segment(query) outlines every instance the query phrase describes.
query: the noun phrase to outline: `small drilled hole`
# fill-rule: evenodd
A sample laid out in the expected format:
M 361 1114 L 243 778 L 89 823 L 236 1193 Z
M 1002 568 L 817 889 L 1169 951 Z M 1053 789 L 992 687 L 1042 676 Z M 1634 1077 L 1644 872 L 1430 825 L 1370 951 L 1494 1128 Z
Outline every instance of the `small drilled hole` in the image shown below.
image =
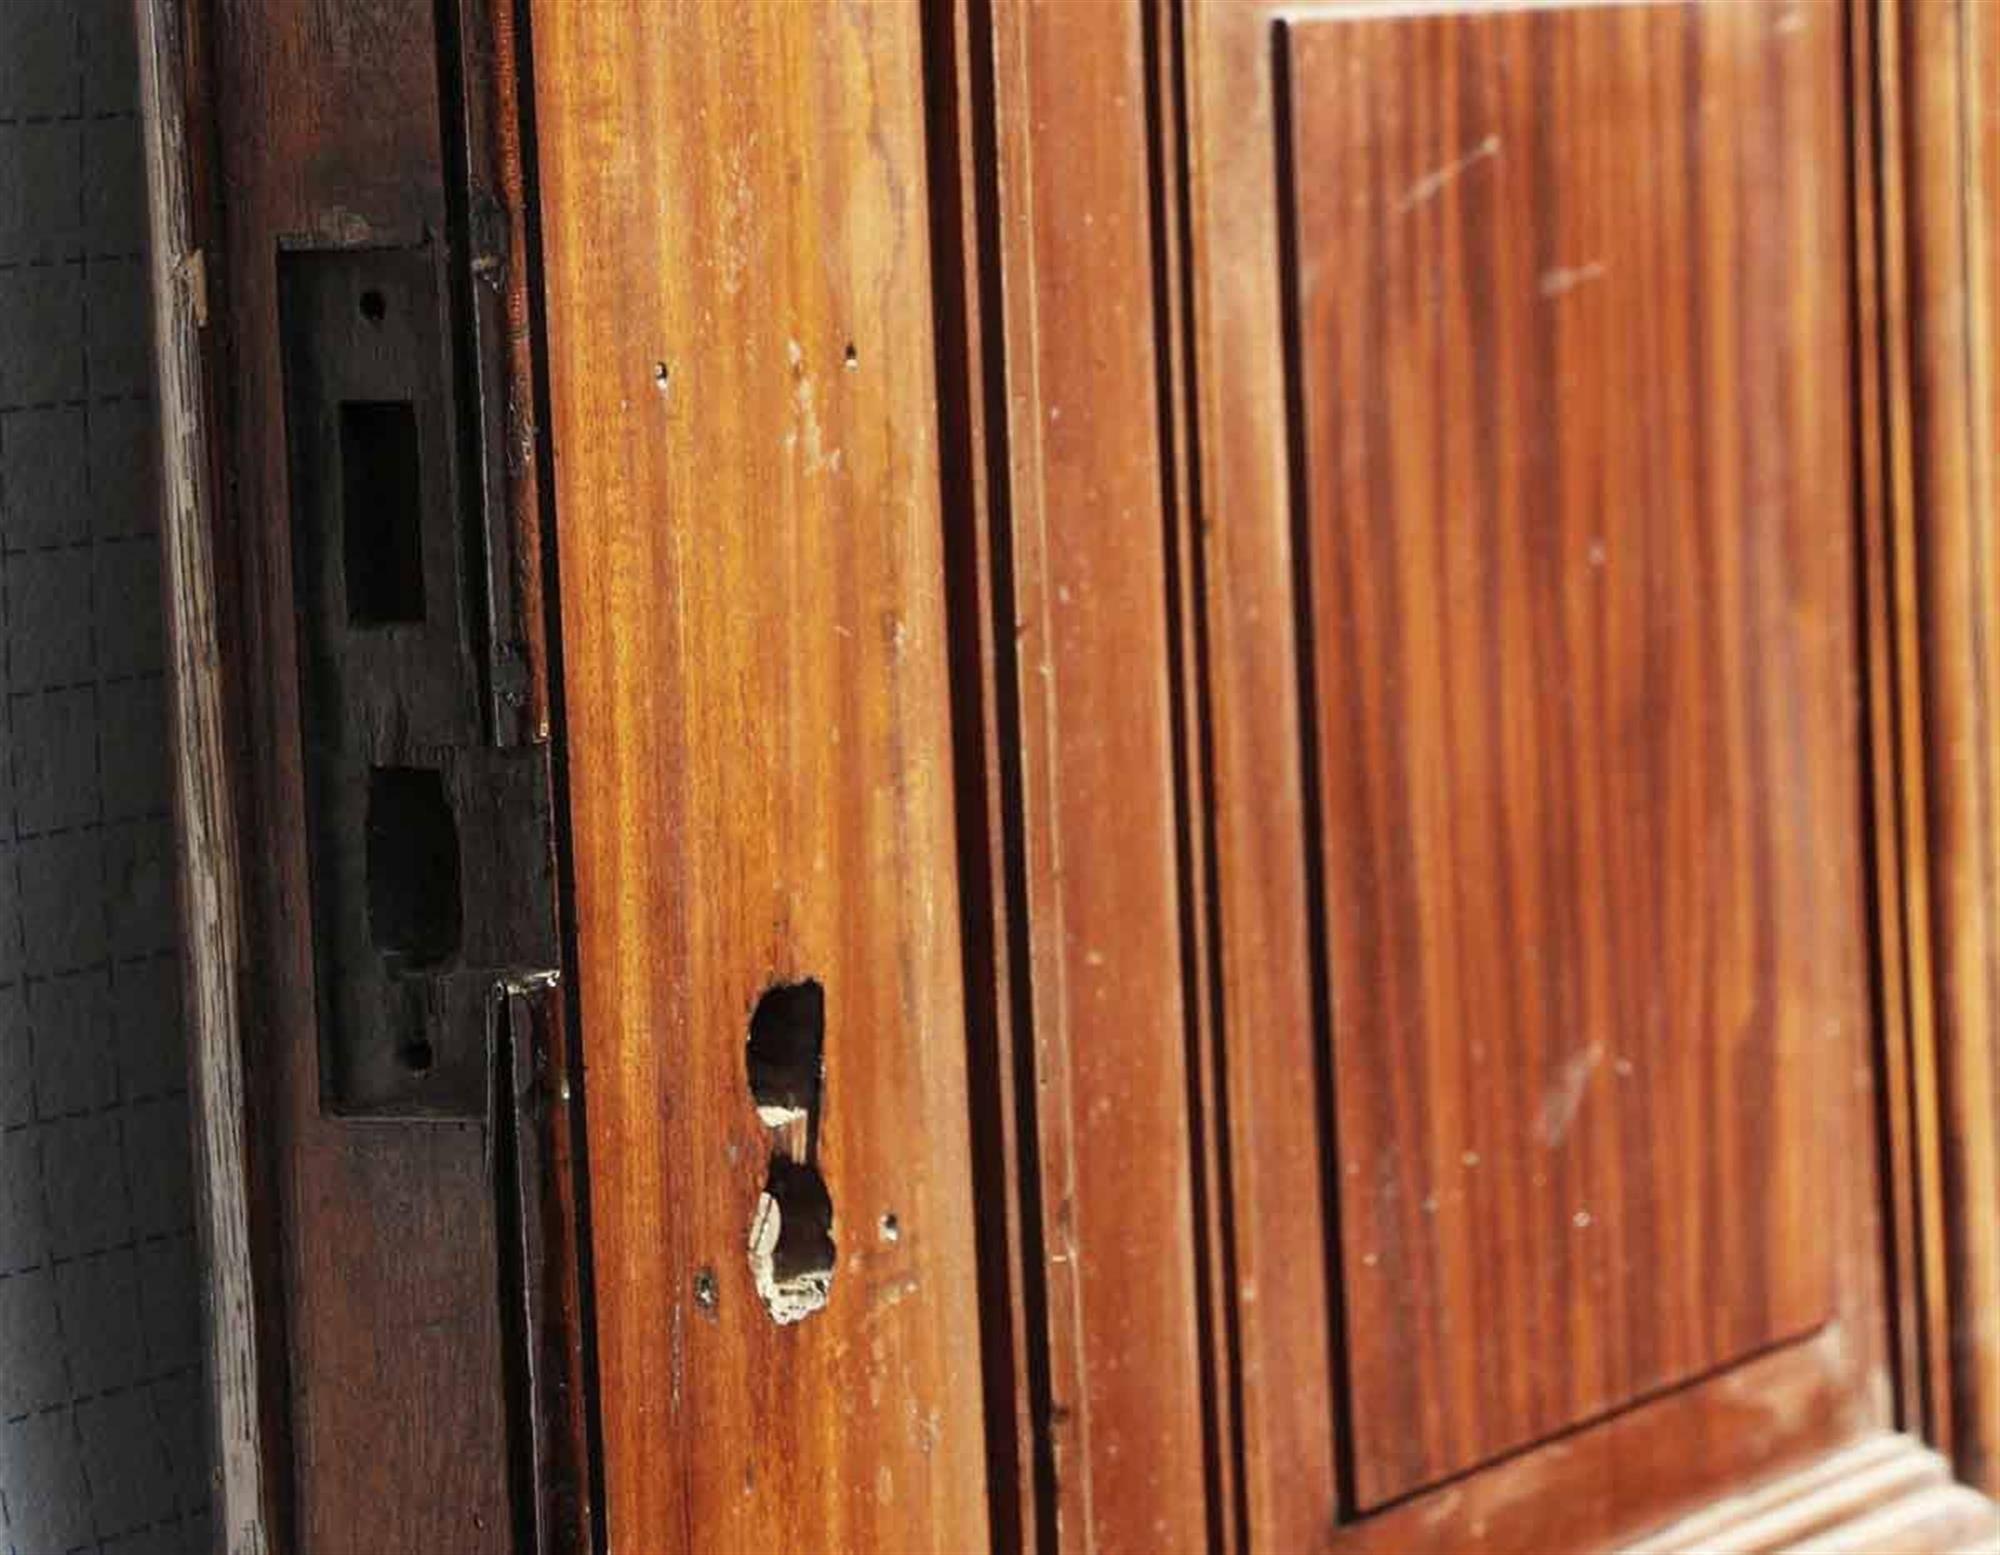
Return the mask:
M 371 323 L 379 323 L 386 317 L 387 307 L 386 299 L 381 291 L 372 288 L 363 292 L 360 298 L 359 305 L 361 315 Z
M 886 1243 L 894 1244 L 900 1241 L 901 1233 L 899 1218 L 893 1213 L 886 1213 L 881 1218 L 879 1226 L 881 1239 Z
M 404 1066 L 412 1073 L 421 1075 L 429 1072 L 436 1060 L 431 1042 L 421 1036 L 409 1040 L 403 1045 L 400 1055 Z
M 857 371 L 859 365 L 857 348 L 850 341 L 845 347 L 843 355 L 843 367 L 849 371 Z
M 671 384 L 671 372 L 667 362 L 655 362 L 652 372 L 652 381 L 657 391 L 663 395 L 669 392 Z

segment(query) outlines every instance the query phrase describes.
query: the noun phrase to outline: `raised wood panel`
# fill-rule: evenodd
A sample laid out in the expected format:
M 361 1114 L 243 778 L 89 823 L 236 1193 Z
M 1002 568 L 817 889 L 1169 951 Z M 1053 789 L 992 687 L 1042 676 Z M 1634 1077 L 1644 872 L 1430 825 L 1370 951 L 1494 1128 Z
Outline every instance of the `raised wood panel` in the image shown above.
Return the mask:
M 988 1536 L 962 995 L 954 856 L 919 16 L 912 7 L 548 2 L 533 5 L 561 617 L 591 1189 L 606 1530 L 614 1551 L 984 1549 Z M 745 1076 L 748 1021 L 766 987 L 810 976 L 823 985 L 826 1028 L 817 1127 L 799 1130 L 830 1194 L 836 1261 L 825 1308 L 780 1327 L 755 1288 L 745 1249 L 774 1148 L 799 1149 L 761 1121 Z
M 1753 1358 L 1351 1520 L 1329 1542 L 1340 1555 L 1527 1555 L 1603 1549 L 1691 1511 L 1764 1484 L 1880 1429 L 1882 1384 L 1864 1325 L 1849 1318 L 1825 1325 L 1806 1339 Z
M 1675 1555 L 1692 1550 L 1707 1555 L 1769 1555 L 1781 1551 L 1829 1555 L 1838 1550 L 1856 1555 L 1943 1550 L 1970 1552 L 1993 1549 L 1999 1534 L 1991 1502 L 1951 1480 L 1949 1462 L 1907 1436 L 1880 1434 L 1826 1456 L 1801 1470 L 1720 1501 L 1622 1549 L 1622 1555 Z
M 1665 5 L 1303 22 L 1287 30 L 1300 483 L 1331 983 L 1342 1252 L 1357 1498 L 1370 1506 L 1808 1330 L 1831 1312 L 1832 1249 L 1811 1216 L 1831 1150 L 1850 1147 L 1822 1086 L 1828 1070 L 1866 1056 L 1870 1016 L 1861 843 L 1855 566 L 1842 28 L 1833 8 Z

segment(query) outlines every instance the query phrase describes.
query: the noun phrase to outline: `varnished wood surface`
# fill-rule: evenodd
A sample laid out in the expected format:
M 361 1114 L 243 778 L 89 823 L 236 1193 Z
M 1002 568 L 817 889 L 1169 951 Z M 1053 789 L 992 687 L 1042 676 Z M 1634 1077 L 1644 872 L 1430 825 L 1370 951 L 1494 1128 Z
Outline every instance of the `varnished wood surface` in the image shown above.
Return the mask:
M 1574 1464 L 1579 1484 L 1599 1489 L 1613 1459 L 1638 1454 L 1687 1464 L 1687 1476 L 1661 1485 L 1685 1504 L 1724 1486 L 1750 1460 L 1781 1464 L 1888 1419 L 1869 1046 L 1876 1004 L 1866 978 L 1866 888 L 1854 863 L 1863 837 L 1856 752 L 1835 753 L 1847 772 L 1816 779 L 1849 800 L 1837 824 L 1851 837 L 1845 903 L 1814 910 L 1850 914 L 1839 943 L 1857 1003 L 1844 1011 L 1845 1061 L 1823 1066 L 1812 1132 L 1828 1165 L 1801 1223 L 1821 1228 L 1830 1327 L 1696 1384 L 1627 1401 L 1630 1406 L 1367 1518 L 1355 1446 L 1359 1391 L 1353 1372 L 1360 1346 L 1408 1352 L 1409 1325 L 1355 1324 L 1350 1284 L 1366 1267 L 1343 1255 L 1332 1269 L 1284 1256 L 1317 1226 L 1318 1207 L 1296 1185 L 1323 1181 L 1316 1172 L 1320 1145 L 1338 1143 L 1338 1170 L 1345 1174 L 1346 1144 L 1330 1111 L 1344 1106 L 1339 1075 L 1323 1072 L 1329 1112 L 1300 1105 L 1300 1076 L 1313 1072 L 1314 1032 L 1334 1029 L 1340 979 L 1315 980 L 1313 902 L 1337 909 L 1331 870 L 1321 870 L 1305 796 L 1323 813 L 1326 753 L 1348 749 L 1349 733 L 1323 721 L 1316 732 L 1297 721 L 1326 704 L 1300 681 L 1301 622 L 1324 635 L 1322 612 L 1270 609 L 1270 600 L 1306 601 L 1314 588 L 1313 554 L 1293 544 L 1311 531 L 1303 445 L 1311 421 L 1296 417 L 1293 389 L 1308 386 L 1307 374 L 1289 370 L 1281 330 L 1295 312 L 1280 217 L 1293 187 L 1293 167 L 1282 159 L 1274 57 L 1283 28 L 1392 26 L 1390 18 L 1469 33 L 1496 23 L 1582 30 L 1595 26 L 1656 26 L 1671 7 L 1509 9 L 1348 5 L 1315 13 L 1192 0 L 1184 12 L 1191 366 L 1206 587 L 1222 1013 L 1231 1120 L 1256 1117 L 1230 1138 L 1241 1360 L 1242 1462 L 1252 1546 L 1305 1547 L 1336 1523 L 1335 1548 L 1392 1548 L 1420 1507 L 1426 1535 L 1440 1549 L 1476 1544 L 1482 1506 L 1510 1505 L 1515 1537 L 1528 1549 L 1601 1539 L 1617 1532 L 1616 1507 L 1563 1498 L 1554 1463 Z M 1720 6 L 1725 26 L 1784 25 L 1818 51 L 1816 117 L 1786 116 L 1786 132 L 1819 137 L 1825 210 L 1795 214 L 1823 225 L 1837 256 L 1854 243 L 1849 229 L 1845 28 L 1821 7 Z M 1863 553 L 1879 555 L 1873 509 L 1855 509 L 1853 440 L 1836 426 L 1825 467 L 1805 477 L 1815 491 L 1833 491 L 1852 590 Z M 1748 1417 L 1719 1407 L 1719 1390 L 1769 1364 L 1796 1368 L 1820 1405 L 1780 1416 Z M 1837 273 L 1811 282 L 1840 317 L 1830 332 L 1842 396 L 1852 363 L 1846 282 Z M 1601 1385 L 1592 1346 L 1615 1332 L 1622 1344 L 1628 1329 L 1585 1335 L 1577 1377 L 1561 1353 L 1544 1382 L 1557 1394 Z M 1862 658 L 1851 640 L 1838 685 L 1817 695 L 1845 698 L 1850 747 L 1857 738 Z M 1713 266 L 1708 245 L 1724 241 L 1719 222 L 1678 251 L 1646 256 L 1658 265 Z M 1423 124 L 1466 107 L 1463 98 L 1397 98 L 1395 105 Z M 1622 407 L 1570 394 L 1582 428 L 1615 424 Z M 1448 1389 L 1428 1397 L 1476 1434 L 1479 1405 Z M 1559 121 L 1590 99 L 1580 82 L 1574 95 L 1542 104 Z M 1628 204 L 1647 196 L 1649 164 L 1614 193 Z M 1454 1319 L 1455 1341 L 1472 1348 L 1465 1328 L 1490 1321 L 1485 1307 Z M 1476 60 L 1441 51 L 1428 64 L 1436 72 L 1473 68 Z M 1558 465 L 1537 511 L 1565 509 Z M 1684 1120 L 1683 1161 L 1701 1157 L 1696 1118 Z M 1443 457 L 1413 466 L 1412 481 L 1444 480 Z M 1678 1450 L 1691 1431 L 1716 1450 L 1690 1459 Z M 1403 413 L 1436 426 L 1441 409 L 1429 399 Z M 1543 269 L 1584 269 L 1551 256 L 1530 278 L 1537 304 Z M 1834 1366 L 1820 1339 L 1838 1329 L 1845 1360 Z M 1699 1216 L 1701 1200 L 1658 1207 L 1658 1215 Z M 1295 335 L 1323 359 L 1332 351 L 1324 335 Z M 1661 1271 L 1669 1312 L 1688 1300 Z M 1709 133 L 1700 115 L 1682 125 L 1689 144 Z M 1328 154 L 1316 146 L 1295 167 L 1324 169 Z M 1531 1163 L 1519 1192 L 1546 1193 Z M 1357 411 L 1374 404 L 1372 379 L 1352 399 Z M 1651 1315 L 1655 1292 L 1633 1303 L 1642 1325 Z M 1756 242 L 1798 245 L 1798 235 L 1757 234 Z M 1341 263 L 1366 233 L 1359 212 Z M 1322 265 L 1321 285 L 1343 285 L 1343 271 Z M 1453 157 L 1411 169 L 1414 184 Z M 1673 52 L 1657 63 L 1670 78 L 1682 57 Z M 1369 82 L 1341 83 L 1343 96 L 1369 92 Z M 1533 413 L 1496 398 L 1496 413 Z M 1745 313 L 1734 326 L 1746 339 L 1755 332 Z M 1409 1214 L 1422 1218 L 1424 1193 L 1412 1196 Z M 1496 1086 L 1477 1102 L 1502 1108 Z M 1314 682 L 1327 680 L 1322 642 Z M 1450 782 L 1442 765 L 1428 769 L 1432 782 Z
M 954 857 L 919 20 L 911 8 L 627 4 L 533 6 L 557 521 L 592 1197 L 607 1534 L 615 1551 L 979 1550 L 988 1540 L 971 1185 Z M 825 988 L 824 1088 L 815 1155 L 831 1196 L 838 1260 L 825 1309 L 779 1328 L 753 1288 L 745 1248 L 772 1144 L 745 1083 L 746 1022 L 765 987 L 809 976 Z
M 1833 1252 L 1812 1210 L 1834 1151 L 1858 1148 L 1820 1088 L 1827 1073 L 1866 1059 L 1871 1021 L 1862 866 L 1848 282 L 1843 38 L 1830 8 L 1678 7 L 1296 24 L 1289 56 L 1304 535 L 1310 579 L 1356 1493 L 1369 1506 L 1812 1328 L 1831 1313 Z
M 1901 68 L 1886 73 L 1885 177 L 1901 196 L 1892 233 L 1903 305 L 1892 318 L 1888 350 L 1902 369 L 1896 496 L 1910 526 L 1905 570 L 1915 625 L 1908 705 L 1921 730 L 1922 840 L 1928 857 L 1916 903 L 1934 960 L 1925 994 L 1933 1024 L 1920 1033 L 1918 1114 L 1929 1126 L 1917 1179 L 1928 1288 L 1925 1365 L 1931 1421 L 1964 1476 L 1990 1493 L 2000 1488 L 2000 1004 L 2000 774 L 1992 731 L 2000 700 L 2000 645 L 1990 622 L 2000 548 L 2000 483 L 1994 443 L 2000 428 L 2000 84 L 2000 11 L 1986 4 L 1910 2 L 1880 5 L 1877 24 Z
M 1051 447 L 1111 492 L 1136 491 L 1127 400 L 1077 430 L 1049 369 L 1079 336 L 1107 374 L 1120 310 L 1082 304 L 1063 261 L 1117 252 L 1097 236 L 1135 142 L 1103 121 L 1145 111 L 1151 126 L 1161 502 L 1191 504 L 1199 548 L 1163 556 L 1169 617 L 1188 609 L 1199 629 L 1167 647 L 1183 711 L 1178 885 L 1199 907 L 1177 943 L 1190 991 L 1202 987 L 1215 934 L 1218 1026 L 1188 1033 L 1195 1115 L 1152 1149 L 1228 1187 L 1197 1219 L 1196 1257 L 1223 1275 L 1201 1379 L 1211 1417 L 1211 1539 L 1304 1548 L 1342 1518 L 1341 1548 L 1543 1547 L 1600 1541 L 1884 1419 L 1868 1060 L 1873 1027 L 1855 586 L 1876 510 L 1856 508 L 1848 379 L 1857 346 L 1849 253 L 1848 38 L 1837 17 L 1785 8 L 1561 7 L 1535 18 L 1342 8 L 1338 19 L 1196 6 L 1139 30 L 1159 86 L 1142 106 L 1111 90 L 1090 117 L 1093 173 L 1043 171 L 1034 140 L 1066 123 L 1060 100 L 1010 112 L 1033 33 L 1002 6 L 991 22 L 998 237 L 972 279 L 1006 304 L 1005 383 L 984 435 L 1008 440 L 994 568 L 1027 588 L 964 596 L 1015 622 L 1029 713 Z M 1499 763 L 1476 736 L 1417 780 L 1313 701 L 1310 735 L 1297 724 L 1301 643 L 1319 646 L 1312 685 L 1373 675 L 1404 699 L 1387 742 L 1425 739 L 1426 703 L 1394 673 L 1443 642 L 1474 684 L 1508 667 L 1531 771 L 1509 819 L 1516 851 L 1548 859 L 1539 936 L 1500 911 L 1406 913 L 1406 951 L 1476 933 L 1474 971 L 1494 972 L 1517 936 L 1553 945 L 1537 996 L 1511 1011 L 1464 1004 L 1437 1024 L 1436 1047 L 1490 1019 L 1516 1091 L 1441 1093 L 1366 1030 L 1322 1070 L 1316 1021 L 1396 993 L 1376 959 L 1353 957 L 1321 986 L 1310 976 L 1314 897 L 1351 911 L 1349 860 L 1316 855 L 1334 766 L 1426 824 L 1345 829 L 1347 846 L 1459 845 L 1436 796 L 1479 802 Z M 1398 593 L 1460 602 L 1475 532 L 1521 616 L 1505 623 L 1442 607 L 1413 625 L 1326 604 L 1314 536 L 1317 411 L 1386 421 L 1403 465 L 1346 506 L 1398 535 L 1439 525 L 1434 567 L 1408 566 Z M 1389 1096 L 1406 1104 L 1374 1149 L 1378 1178 L 1446 1179 L 1405 1206 L 1412 1257 L 1392 1282 L 1376 1244 L 1321 1263 L 1321 1159 L 1348 1119 Z M 1517 84 L 1500 127 L 1530 145 L 1545 118 L 1544 184 L 1472 203 L 1455 185 L 1490 159 L 1436 146 L 1505 71 Z M 1380 59 L 1318 70 L 1313 122 L 1278 115 L 1273 44 L 1399 28 L 1431 35 L 1400 74 Z M 1142 834 L 1144 804 L 1112 805 L 1083 780 L 1038 805 L 1028 753 L 1017 821 L 1028 857 L 1061 836 Z M 1386 201 L 1328 186 L 1382 141 L 1450 236 L 1371 241 Z M 1037 987 L 1027 1030 L 1042 1130 L 1029 1173 L 1062 1174 L 1063 1023 Z M 1092 1521 L 1078 1519 L 1077 1423 L 1055 1408 L 1028 1428 L 1054 1447 L 1058 1543 L 1082 1548 L 1133 1481 L 1111 1481 Z M 1167 1399 L 1177 1339 L 1065 1331 L 1054 1286 L 1042 1344 L 1056 1400 L 1065 1369 L 1098 1348 L 1148 1357 Z M 1044 681 L 1089 686 L 1095 655 L 1124 649 L 1124 684 L 1143 684 L 1138 627 L 1048 637 Z M 1557 308 L 1615 266 L 1657 305 L 1628 328 Z M 1139 545 L 1148 515 L 1104 502 L 1070 554 Z M 1492 1157 L 1461 1141 L 1438 1171 L 1432 1115 L 1481 1104 Z M 1473 343 L 1461 321 L 1494 269 L 1527 285 Z M 1348 310 L 1287 308 L 1282 223 L 1298 216 L 1289 266 Z M 1468 408 L 1483 375 L 1530 388 L 1493 409 L 1475 458 Z M 1061 979 L 1064 942 L 1034 940 L 1015 977 Z M 1618 1469 L 1695 1433 L 1705 1445 L 1643 1480 Z M 1455 1286 L 1420 1268 L 1423 1237 L 1454 1237 Z M 1680 408 L 1715 401 L 1694 430 L 1720 444 L 1696 473 Z M 1707 304 L 1740 260 L 1770 290 Z M 1491 853 L 1430 863 L 1432 870 L 1492 882 Z M 1568 807 L 1538 808 L 1541 761 L 1571 785 Z M 1617 543 L 1628 565 L 1607 590 L 1589 542 Z M 1547 562 L 1582 523 L 1575 588 Z M 1565 1018 L 1584 1028 L 1574 1075 L 1556 1063 Z M 1229 1079 L 1223 1107 L 1202 1082 L 1211 1040 Z M 1544 255 L 1580 239 L 1601 249 L 1569 266 Z M 1524 1038 L 1549 987 L 1570 1001 Z M 1056 216 L 1041 191 L 1057 175 L 1071 195 Z M 1352 1469 L 1337 1469 L 1340 1424 L 1353 1430 Z M 1748 705 L 1768 696 L 1790 715 L 1767 724 Z M 1455 1437 L 1424 1467 L 1427 1429 Z M 1220 1118 L 1223 1174 L 1203 1152 Z M 1491 1470 L 1411 1493 L 1506 1453 Z M 1540 651 L 1575 636 L 1574 665 Z M 1133 599 L 1150 576 L 1127 552 Z M 1359 1313 L 1354 1279 L 1378 1282 Z
M 1007 461 L 992 522 L 1005 526 L 992 586 L 1013 640 L 992 673 L 1013 680 L 998 701 L 1013 717 L 1002 737 L 1019 755 L 1023 872 L 1013 909 L 1025 924 L 1025 980 L 1035 1133 L 1026 1191 L 1039 1192 L 1036 1278 L 1045 1292 L 1049 1395 L 1043 1407 L 1056 1540 L 1065 1551 L 1206 1549 L 1224 1514 L 1207 1477 L 1218 1398 L 1205 1379 L 1205 1347 L 1215 1339 L 1198 1236 L 1185 907 L 1182 894 L 1168 522 L 1162 461 L 1148 151 L 1146 30 L 1138 7 L 1066 8 L 1004 2 L 972 46 L 991 50 L 992 185 L 997 251 L 979 257 L 999 270 L 1001 383 L 989 426 Z
M 1208 644 L 1218 1002 L 1231 1119 L 1246 1120 L 1229 1138 L 1241 1400 L 1239 1451 L 1250 1548 L 1305 1549 L 1323 1544 L 1342 1511 L 1341 1379 L 1325 1147 L 1330 1098 L 1317 1020 L 1326 989 L 1315 977 L 1307 820 L 1287 466 L 1286 399 L 1276 195 L 1275 8 L 1229 0 L 1185 0 L 1175 41 L 1183 83 L 1178 139 L 1187 242 L 1180 281 L 1191 318 L 1189 420 L 1206 588 L 1198 604 Z

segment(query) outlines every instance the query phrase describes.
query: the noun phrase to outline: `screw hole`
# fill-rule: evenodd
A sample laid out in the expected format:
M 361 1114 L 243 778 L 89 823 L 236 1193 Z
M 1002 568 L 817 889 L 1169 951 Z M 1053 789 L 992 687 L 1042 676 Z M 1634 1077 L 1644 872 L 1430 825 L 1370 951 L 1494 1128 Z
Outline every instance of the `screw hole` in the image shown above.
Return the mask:
M 406 1068 L 416 1075 L 427 1074 L 434 1065 L 435 1057 L 431 1043 L 423 1037 L 414 1037 L 405 1042 L 400 1051 L 400 1057 Z
M 879 1227 L 881 1238 L 885 1243 L 894 1244 L 900 1241 L 901 1231 L 898 1215 L 886 1212 L 881 1218 Z
M 386 317 L 387 309 L 386 298 L 380 290 L 370 288 L 363 292 L 360 298 L 359 307 L 362 316 L 370 322 L 379 324 Z
M 858 353 L 854 343 L 850 341 L 846 344 L 843 354 L 843 366 L 848 371 L 857 371 L 859 366 Z
M 671 380 L 671 373 L 668 364 L 662 361 L 655 363 L 652 372 L 652 380 L 657 391 L 663 395 L 669 391 Z

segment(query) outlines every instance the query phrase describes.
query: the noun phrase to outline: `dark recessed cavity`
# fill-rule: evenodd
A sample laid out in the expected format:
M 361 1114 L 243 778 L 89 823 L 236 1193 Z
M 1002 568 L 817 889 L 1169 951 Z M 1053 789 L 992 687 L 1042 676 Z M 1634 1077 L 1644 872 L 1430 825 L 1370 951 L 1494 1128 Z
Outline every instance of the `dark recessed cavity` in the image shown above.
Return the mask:
M 437 966 L 457 953 L 461 933 L 462 909 L 458 836 L 441 772 L 422 768 L 380 767 L 370 770 L 365 831 L 369 924 L 374 947 L 394 972 Z M 412 1069 L 428 1068 L 428 1062 L 414 1063 L 413 1043 L 405 1048 L 405 1063 Z
M 779 1156 L 772 1157 L 764 1192 L 779 1216 L 776 1240 L 769 1252 L 771 1281 L 782 1291 L 798 1291 L 831 1278 L 837 1257 L 832 1234 L 833 1213 L 829 1192 L 817 1169 Z
M 422 622 L 426 613 L 421 534 L 423 497 L 419 429 L 414 405 L 408 401 L 344 401 L 339 405 L 344 569 L 349 622 L 366 625 Z
M 815 1114 L 819 1104 L 825 1029 L 825 1001 L 823 987 L 815 980 L 772 987 L 761 996 L 752 1016 L 746 1054 L 749 1086 L 758 1109 Z
M 362 293 L 359 302 L 359 310 L 364 318 L 372 323 L 380 323 L 386 318 L 387 304 L 383 293 L 379 289 L 369 288 Z

